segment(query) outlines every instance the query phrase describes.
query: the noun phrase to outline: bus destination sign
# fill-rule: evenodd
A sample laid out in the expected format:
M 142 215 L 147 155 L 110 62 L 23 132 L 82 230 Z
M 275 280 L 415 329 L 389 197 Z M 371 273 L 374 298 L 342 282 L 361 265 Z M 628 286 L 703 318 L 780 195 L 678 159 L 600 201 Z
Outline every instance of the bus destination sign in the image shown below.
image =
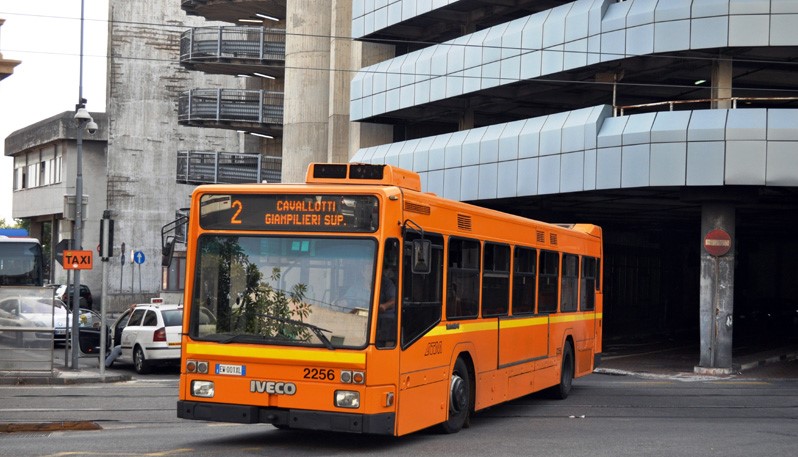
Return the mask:
M 378 201 L 375 196 L 353 195 L 261 194 L 206 194 L 201 197 L 200 225 L 205 229 L 297 231 L 366 232 L 374 232 L 378 226 Z

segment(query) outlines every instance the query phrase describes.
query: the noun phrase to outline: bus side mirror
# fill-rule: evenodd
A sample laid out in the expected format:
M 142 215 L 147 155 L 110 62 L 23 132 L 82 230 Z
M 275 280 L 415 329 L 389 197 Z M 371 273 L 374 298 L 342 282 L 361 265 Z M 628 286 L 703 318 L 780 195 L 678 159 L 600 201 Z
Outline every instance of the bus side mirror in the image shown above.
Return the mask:
M 413 274 L 429 274 L 431 271 L 431 241 L 426 239 L 416 239 L 412 241 L 412 257 L 411 261 Z
M 162 266 L 169 267 L 171 263 L 173 257 L 175 241 L 173 238 L 172 240 L 168 240 L 162 248 Z

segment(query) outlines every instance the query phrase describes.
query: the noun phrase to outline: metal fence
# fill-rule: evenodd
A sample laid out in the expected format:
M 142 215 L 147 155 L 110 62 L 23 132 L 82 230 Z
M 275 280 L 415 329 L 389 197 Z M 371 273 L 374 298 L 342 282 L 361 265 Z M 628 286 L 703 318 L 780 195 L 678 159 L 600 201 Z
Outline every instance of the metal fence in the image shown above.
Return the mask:
M 237 60 L 273 61 L 285 62 L 285 29 L 269 29 L 262 27 L 221 26 L 219 27 L 210 27 L 194 28 L 186 31 L 181 35 L 180 52 L 180 63 L 214 61 Z
M 263 124 L 272 124 L 282 126 L 283 120 L 283 107 L 284 93 L 260 90 L 218 89 L 194 89 L 183 93 L 179 98 L 178 111 L 178 120 L 182 122 L 203 121 L 230 122 L 253 122 Z
M 259 154 L 242 154 L 208 151 L 178 151 L 176 179 L 179 182 L 194 184 L 209 183 L 245 183 L 280 182 L 282 157 L 263 156 Z

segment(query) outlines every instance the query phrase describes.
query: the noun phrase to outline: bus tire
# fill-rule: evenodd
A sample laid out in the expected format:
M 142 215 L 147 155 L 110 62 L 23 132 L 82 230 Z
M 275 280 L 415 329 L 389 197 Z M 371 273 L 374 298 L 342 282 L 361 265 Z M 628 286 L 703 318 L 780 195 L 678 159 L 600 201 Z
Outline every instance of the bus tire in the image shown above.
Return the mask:
M 470 414 L 472 407 L 472 384 L 467 365 L 462 358 L 458 358 L 453 369 L 450 380 L 448 404 L 449 403 L 447 420 L 441 424 L 441 429 L 443 433 L 450 434 L 459 432 L 464 427 L 468 427 L 470 420 Z
M 150 372 L 149 364 L 146 359 L 144 355 L 143 350 L 138 346 L 134 347 L 133 362 L 135 370 L 138 374 L 146 374 Z
M 566 342 L 563 350 L 561 371 L 560 376 L 560 383 L 552 388 L 552 394 L 555 399 L 566 399 L 570 393 L 574 376 L 574 356 L 572 344 L 570 342 Z

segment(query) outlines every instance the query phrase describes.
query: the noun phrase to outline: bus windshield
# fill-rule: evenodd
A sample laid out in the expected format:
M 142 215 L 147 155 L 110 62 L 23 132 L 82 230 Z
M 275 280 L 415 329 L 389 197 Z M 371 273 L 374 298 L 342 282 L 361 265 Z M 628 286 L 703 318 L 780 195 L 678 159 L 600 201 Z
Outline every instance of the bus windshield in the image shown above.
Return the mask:
M 367 344 L 369 315 L 372 301 L 377 242 L 372 238 L 206 235 L 198 239 L 193 299 L 189 324 L 189 336 L 194 339 L 227 343 L 235 343 L 321 346 L 329 348 L 361 348 Z
M 19 239 L 0 237 L 0 285 L 12 286 L 43 286 L 43 270 L 42 249 L 38 240 L 26 238 Z

